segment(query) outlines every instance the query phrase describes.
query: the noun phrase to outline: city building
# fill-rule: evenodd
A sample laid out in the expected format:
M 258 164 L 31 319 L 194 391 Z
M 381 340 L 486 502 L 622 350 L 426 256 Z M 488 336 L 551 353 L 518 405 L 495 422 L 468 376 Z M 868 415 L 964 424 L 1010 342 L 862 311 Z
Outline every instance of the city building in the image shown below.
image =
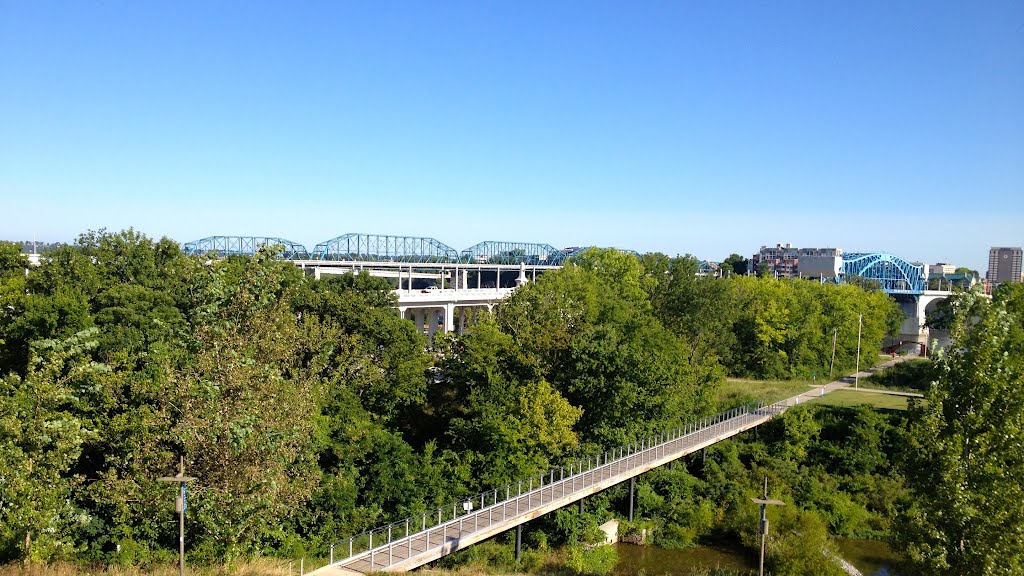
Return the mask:
M 946 263 L 938 263 L 925 266 L 928 270 L 927 283 L 928 290 L 943 290 L 947 291 L 956 287 L 967 291 L 982 281 L 975 272 Z
M 988 271 L 986 276 L 990 285 L 994 286 L 1004 282 L 1022 282 L 1022 259 L 1024 259 L 1024 250 L 1020 247 L 992 247 L 990 250 Z
M 759 252 L 754 254 L 751 260 L 751 271 L 757 273 L 764 271 L 768 274 L 772 274 L 780 278 L 811 277 L 830 276 L 822 271 L 834 269 L 838 272 L 837 263 L 841 263 L 842 250 L 837 248 L 797 248 L 787 243 L 774 246 L 762 246 Z M 799 267 L 801 259 L 805 260 L 804 270 Z
M 722 277 L 722 266 L 718 263 L 701 259 L 698 263 L 698 269 L 695 275 L 701 277 L 707 276 L 718 277 Z

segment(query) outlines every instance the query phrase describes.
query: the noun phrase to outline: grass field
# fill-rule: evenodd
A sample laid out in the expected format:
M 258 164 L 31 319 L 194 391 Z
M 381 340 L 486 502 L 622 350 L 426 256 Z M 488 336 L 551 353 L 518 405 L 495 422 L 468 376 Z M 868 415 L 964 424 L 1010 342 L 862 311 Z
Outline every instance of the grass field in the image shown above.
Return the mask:
M 850 407 L 868 405 L 876 409 L 907 410 L 908 398 L 904 396 L 900 396 L 843 389 L 829 393 L 822 398 L 814 398 L 811 402 L 829 406 Z
M 717 402 L 720 410 L 726 410 L 763 399 L 772 402 L 794 396 L 809 390 L 813 382 L 802 380 L 765 380 L 726 379 L 720 386 L 716 395 Z
M 922 392 L 928 388 L 933 377 L 931 360 L 925 359 L 910 359 L 884 371 L 874 374 L 867 378 L 861 380 L 861 385 L 867 388 L 911 392 Z
M 795 396 L 808 391 L 814 386 L 820 386 L 830 381 L 828 377 L 812 380 L 797 379 L 791 380 L 755 380 L 735 378 L 727 378 L 720 386 L 716 395 L 719 410 L 724 410 L 761 400 L 772 402 Z M 929 360 L 910 360 L 860 380 L 861 387 L 867 388 L 900 391 L 920 392 L 922 376 L 930 365 Z M 871 393 L 861 393 L 850 391 L 839 391 L 828 394 L 823 400 L 814 400 L 827 405 L 842 406 L 854 406 L 864 404 L 883 409 L 905 410 L 908 402 L 905 397 Z M 878 355 L 877 364 L 891 359 L 889 355 Z M 831 381 L 846 375 L 836 373 Z

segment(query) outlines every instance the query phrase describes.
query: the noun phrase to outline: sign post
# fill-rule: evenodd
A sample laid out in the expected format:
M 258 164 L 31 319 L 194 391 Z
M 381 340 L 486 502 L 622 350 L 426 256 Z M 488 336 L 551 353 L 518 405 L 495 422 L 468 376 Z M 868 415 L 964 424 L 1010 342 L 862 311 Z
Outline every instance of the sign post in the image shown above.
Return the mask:
M 784 505 L 785 503 L 780 500 L 768 499 L 767 480 L 767 476 L 765 476 L 764 485 L 764 494 L 763 498 L 751 498 L 752 503 L 753 502 L 761 505 L 761 517 L 760 526 L 761 542 L 759 572 L 759 576 L 764 576 L 764 561 L 766 538 L 768 531 L 768 522 L 766 514 L 767 505 Z
M 182 456 L 180 462 L 179 473 L 175 476 L 167 476 L 158 478 L 159 481 L 179 483 L 180 487 L 180 493 L 176 496 L 175 503 L 175 511 L 179 513 L 179 576 L 184 576 L 185 557 L 184 550 L 184 522 L 185 512 L 187 505 L 187 482 L 197 479 L 194 477 L 188 477 L 184 475 L 184 457 Z

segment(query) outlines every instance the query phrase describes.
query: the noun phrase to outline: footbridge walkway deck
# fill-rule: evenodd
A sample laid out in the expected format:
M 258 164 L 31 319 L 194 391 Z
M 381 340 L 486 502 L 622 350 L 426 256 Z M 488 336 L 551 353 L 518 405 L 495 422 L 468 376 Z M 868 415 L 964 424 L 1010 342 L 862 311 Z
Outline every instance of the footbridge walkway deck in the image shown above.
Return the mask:
M 474 496 L 433 512 L 412 517 L 333 544 L 329 564 L 311 573 L 321 575 L 364 574 L 375 571 L 400 572 L 410 570 L 486 539 L 686 455 L 762 424 L 792 407 L 840 388 L 848 387 L 855 379 L 851 376 L 768 405 L 763 403 L 730 410 L 647 439 L 588 458 L 557 469 Z M 865 371 L 856 376 L 865 377 L 871 372 Z

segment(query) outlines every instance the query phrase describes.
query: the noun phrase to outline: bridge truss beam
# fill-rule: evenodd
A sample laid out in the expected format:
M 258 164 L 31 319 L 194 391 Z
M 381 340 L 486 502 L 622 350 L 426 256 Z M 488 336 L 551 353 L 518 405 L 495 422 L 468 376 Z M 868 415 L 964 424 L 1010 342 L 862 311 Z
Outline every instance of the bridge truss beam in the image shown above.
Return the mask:
M 282 259 L 293 260 L 308 259 L 309 255 L 304 245 L 282 238 L 257 236 L 211 236 L 183 244 L 182 248 L 186 255 L 200 255 L 214 253 L 217 257 L 240 256 L 252 256 L 262 248 L 270 246 L 281 246 L 283 250 L 278 257 Z
M 404 262 L 421 263 L 458 263 L 459 255 L 457 250 L 433 238 L 355 233 L 349 233 L 317 244 L 313 250 L 313 256 L 320 260 Z
M 461 254 L 461 260 L 465 263 L 547 265 L 561 265 L 565 260 L 567 253 L 548 244 L 505 241 L 484 241 L 463 250 Z

